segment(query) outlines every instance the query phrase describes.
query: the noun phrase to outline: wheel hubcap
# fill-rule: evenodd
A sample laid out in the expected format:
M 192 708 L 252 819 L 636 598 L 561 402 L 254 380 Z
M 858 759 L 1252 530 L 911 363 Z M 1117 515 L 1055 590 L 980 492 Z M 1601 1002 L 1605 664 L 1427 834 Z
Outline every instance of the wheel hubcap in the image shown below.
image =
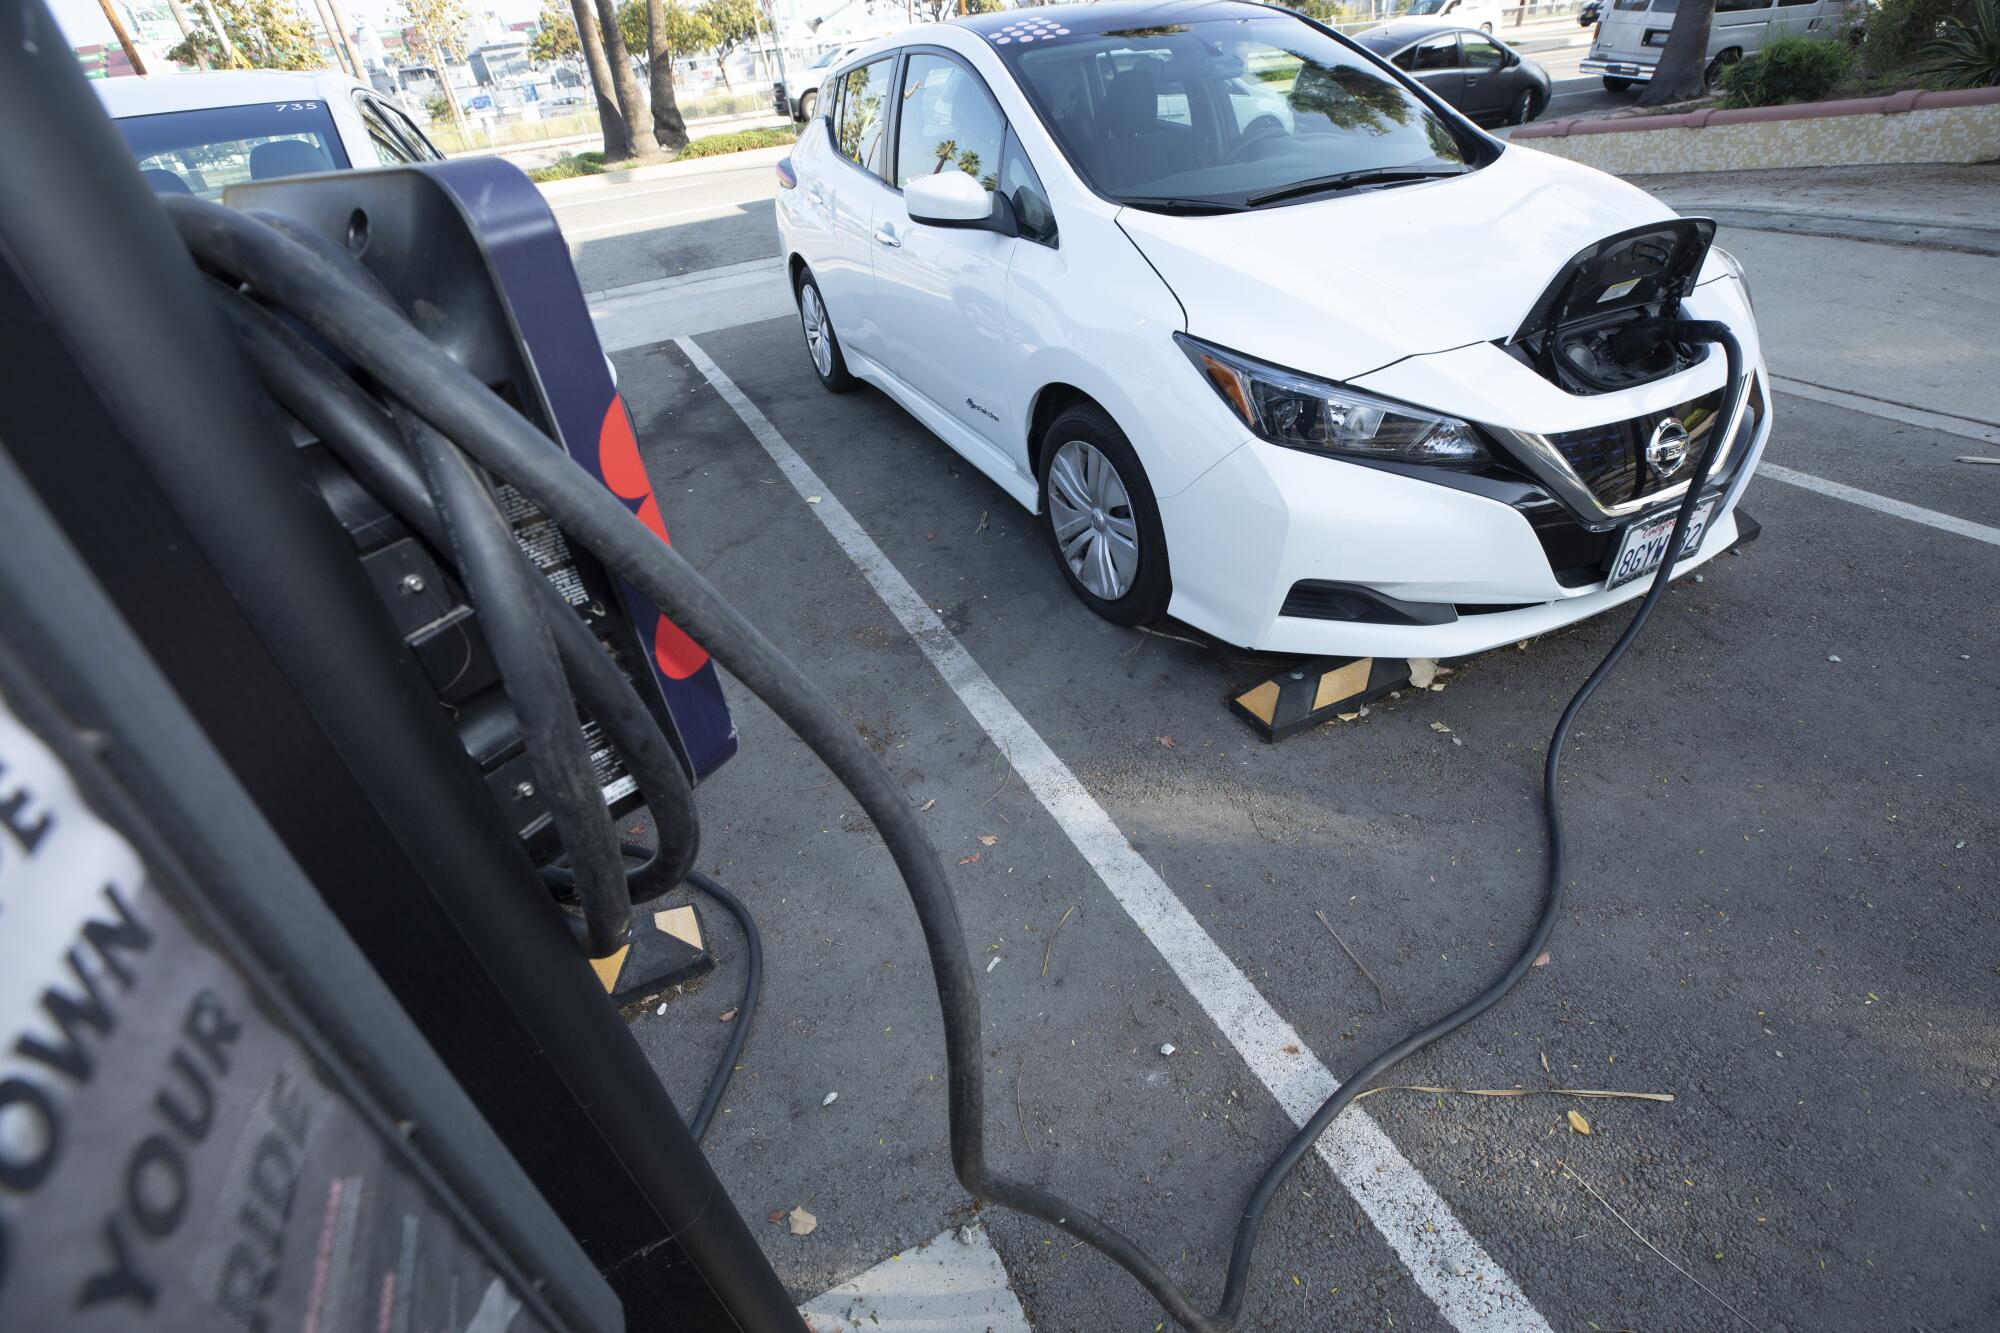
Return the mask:
M 1127 488 L 1109 458 L 1087 441 L 1073 440 L 1060 445 L 1051 464 L 1048 481 L 1049 518 L 1064 562 L 1082 585 L 1097 598 L 1114 602 L 1131 590 L 1139 564 L 1139 537 L 1136 519 Z
M 808 282 L 801 290 L 800 306 L 802 325 L 812 360 L 821 377 L 830 375 L 833 367 L 833 350 L 825 313 L 816 288 Z

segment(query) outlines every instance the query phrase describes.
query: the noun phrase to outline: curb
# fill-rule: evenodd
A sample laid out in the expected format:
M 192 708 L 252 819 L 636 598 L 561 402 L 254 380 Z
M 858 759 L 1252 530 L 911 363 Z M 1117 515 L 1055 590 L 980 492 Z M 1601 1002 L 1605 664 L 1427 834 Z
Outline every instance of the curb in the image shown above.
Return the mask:
M 538 186 L 545 196 L 564 196 L 616 191 L 625 187 L 646 182 L 685 176 L 696 176 L 773 164 L 789 153 L 792 146 L 787 144 L 713 156 L 612 171 L 601 174 L 543 183 Z

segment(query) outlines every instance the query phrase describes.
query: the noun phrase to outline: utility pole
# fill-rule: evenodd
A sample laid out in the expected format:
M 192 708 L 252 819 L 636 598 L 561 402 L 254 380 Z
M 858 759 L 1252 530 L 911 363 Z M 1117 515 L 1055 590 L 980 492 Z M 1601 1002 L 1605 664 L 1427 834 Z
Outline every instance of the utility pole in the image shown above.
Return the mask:
M 346 54 L 347 61 L 356 78 L 365 82 L 368 78 L 353 46 L 350 35 L 350 26 L 339 0 L 325 0 L 338 32 L 338 42 Z
M 204 51 L 195 38 L 184 9 L 178 0 L 167 0 L 171 14 L 188 45 L 199 68 L 206 70 L 210 68 L 210 64 Z
M 215 34 L 224 54 L 225 67 L 234 69 L 245 66 L 234 45 L 212 4 L 212 0 L 198 0 L 202 12 L 209 26 Z
M 123 21 L 116 11 L 111 0 L 98 0 L 105 18 L 111 27 L 135 73 L 142 76 L 148 73 L 145 63 Z
M 313 0 L 314 9 L 320 29 L 324 31 L 329 49 L 337 68 L 352 75 L 353 71 L 348 64 L 341 46 L 337 32 L 325 6 L 324 0 Z M 312 16 L 307 16 L 310 24 Z

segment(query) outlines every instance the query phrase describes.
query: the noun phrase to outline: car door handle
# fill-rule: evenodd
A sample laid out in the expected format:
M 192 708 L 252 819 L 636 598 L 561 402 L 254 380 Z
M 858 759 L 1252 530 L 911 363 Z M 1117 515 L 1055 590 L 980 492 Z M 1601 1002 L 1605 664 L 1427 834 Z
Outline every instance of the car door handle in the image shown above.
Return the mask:
M 874 231 L 874 239 L 882 245 L 894 248 L 900 248 L 904 242 L 895 233 L 884 226 Z
M 825 206 L 825 195 L 822 187 L 816 183 L 808 189 L 808 198 L 816 205 Z

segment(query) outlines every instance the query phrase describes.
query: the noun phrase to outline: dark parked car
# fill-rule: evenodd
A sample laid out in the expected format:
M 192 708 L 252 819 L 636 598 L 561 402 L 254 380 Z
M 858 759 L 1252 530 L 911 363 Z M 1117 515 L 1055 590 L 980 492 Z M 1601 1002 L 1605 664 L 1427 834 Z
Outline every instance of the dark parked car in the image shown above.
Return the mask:
M 1427 88 L 1474 120 L 1522 124 L 1537 117 L 1547 107 L 1551 94 L 1551 78 L 1539 64 L 1522 56 L 1495 38 L 1477 30 L 1441 24 L 1404 22 L 1386 25 L 1357 34 L 1354 40 L 1423 83 Z
M 1578 21 L 1580 26 L 1587 27 L 1595 25 L 1601 18 L 1602 0 L 1587 0 L 1578 11 Z

